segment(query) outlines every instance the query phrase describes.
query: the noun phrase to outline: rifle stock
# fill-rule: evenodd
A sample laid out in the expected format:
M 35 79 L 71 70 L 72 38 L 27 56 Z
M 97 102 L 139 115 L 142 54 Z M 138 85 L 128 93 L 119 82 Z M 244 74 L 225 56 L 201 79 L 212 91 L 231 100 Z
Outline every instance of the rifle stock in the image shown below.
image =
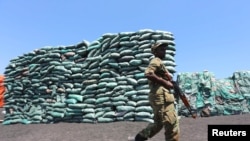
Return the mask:
M 171 78 L 173 78 L 167 73 L 165 73 L 166 76 L 169 80 L 170 81 L 172 82 L 174 89 L 175 92 L 180 98 L 188 110 L 190 114 L 191 114 L 193 118 L 196 118 L 197 115 L 196 114 L 192 112 L 192 109 L 189 103 L 187 98 L 180 88 L 177 82 L 172 80 Z

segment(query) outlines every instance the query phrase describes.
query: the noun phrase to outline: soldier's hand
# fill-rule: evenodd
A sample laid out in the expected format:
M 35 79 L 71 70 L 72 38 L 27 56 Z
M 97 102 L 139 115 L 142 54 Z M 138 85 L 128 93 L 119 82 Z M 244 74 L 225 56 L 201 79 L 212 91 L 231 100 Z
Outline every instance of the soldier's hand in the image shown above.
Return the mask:
M 167 72 L 165 72 L 165 77 L 166 75 L 170 82 L 172 79 L 173 79 L 171 75 Z

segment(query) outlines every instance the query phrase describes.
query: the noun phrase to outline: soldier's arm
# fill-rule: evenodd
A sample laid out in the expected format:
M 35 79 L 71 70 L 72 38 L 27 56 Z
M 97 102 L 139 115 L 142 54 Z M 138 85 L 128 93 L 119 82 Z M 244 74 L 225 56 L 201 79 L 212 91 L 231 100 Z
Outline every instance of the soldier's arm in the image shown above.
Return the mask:
M 157 76 L 154 72 L 149 72 L 144 75 L 148 78 L 146 79 L 148 79 L 155 83 L 157 83 L 161 85 L 167 89 L 173 88 L 173 84 L 169 81 L 166 80 L 162 78 Z
M 172 83 L 164 79 L 163 78 L 156 75 L 156 71 L 160 69 L 161 67 L 161 60 L 160 60 L 156 58 L 155 58 L 151 60 L 149 65 L 146 69 L 145 72 L 145 76 L 146 76 L 148 80 L 152 81 L 153 83 L 157 83 L 168 89 L 173 87 Z

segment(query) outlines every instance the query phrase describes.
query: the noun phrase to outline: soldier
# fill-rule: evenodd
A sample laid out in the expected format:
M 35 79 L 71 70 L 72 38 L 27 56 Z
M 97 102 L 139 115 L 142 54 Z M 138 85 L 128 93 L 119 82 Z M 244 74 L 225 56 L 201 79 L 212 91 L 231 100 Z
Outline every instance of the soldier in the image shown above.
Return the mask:
M 168 73 L 167 69 L 166 69 L 164 63 L 163 65 L 162 59 L 164 59 L 166 51 L 166 47 L 169 45 L 165 43 L 155 43 L 151 48 L 151 50 L 155 57 L 151 60 L 149 65 L 148 66 L 145 71 L 145 76 L 147 77 L 149 84 L 150 91 L 149 96 L 149 101 L 151 106 L 153 110 L 154 115 L 153 119 L 154 121 L 153 123 L 149 123 L 147 127 L 139 132 L 133 139 L 130 136 L 129 139 L 131 141 L 144 141 L 150 138 L 151 138 L 159 132 L 164 126 L 165 132 L 165 141 L 179 141 L 179 120 L 176 112 L 175 105 L 174 106 L 175 99 L 174 95 L 170 93 L 170 89 L 173 88 L 173 84 L 165 78 L 165 73 Z

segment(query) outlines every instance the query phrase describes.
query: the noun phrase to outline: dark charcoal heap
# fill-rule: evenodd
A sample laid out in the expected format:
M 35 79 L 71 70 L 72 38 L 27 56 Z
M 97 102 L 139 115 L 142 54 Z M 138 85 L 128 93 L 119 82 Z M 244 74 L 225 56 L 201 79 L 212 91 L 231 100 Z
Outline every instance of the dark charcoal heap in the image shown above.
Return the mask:
M 167 53 L 164 62 L 167 68 L 172 74 L 175 73 L 175 62 L 174 58 L 175 52 L 175 46 L 173 34 L 165 31 L 155 31 L 148 29 L 135 32 L 124 32 L 116 34 L 105 34 L 97 40 L 91 43 L 84 41 L 72 46 L 58 47 L 44 47 L 23 55 L 11 60 L 5 71 L 5 84 L 7 89 L 5 95 L 5 103 L 4 107 L 7 112 L 3 124 L 24 123 L 22 124 L 37 123 L 52 123 L 61 121 L 66 122 L 85 122 L 89 123 L 121 121 L 125 120 L 130 121 L 145 121 L 152 122 L 152 110 L 149 104 L 147 97 L 149 90 L 147 80 L 144 76 L 144 71 L 150 60 L 153 56 L 150 47 L 153 43 L 160 42 L 167 42 L 171 45 L 167 48 Z

